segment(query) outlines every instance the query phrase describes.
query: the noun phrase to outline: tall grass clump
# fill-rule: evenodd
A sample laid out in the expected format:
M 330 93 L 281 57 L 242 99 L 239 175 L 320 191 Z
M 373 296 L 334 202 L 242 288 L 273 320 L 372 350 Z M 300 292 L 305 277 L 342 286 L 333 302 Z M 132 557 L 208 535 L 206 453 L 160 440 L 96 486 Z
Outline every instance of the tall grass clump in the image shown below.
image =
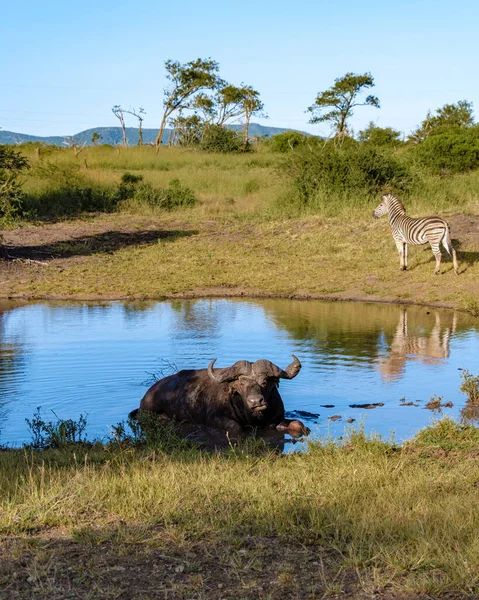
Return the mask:
M 21 215 L 25 218 L 54 219 L 74 216 L 86 212 L 110 212 L 116 209 L 118 199 L 113 186 L 102 186 L 91 181 L 83 176 L 79 165 L 74 163 L 56 163 L 47 161 L 37 164 L 32 170 L 32 176 L 41 183 L 36 189 L 28 191 L 24 196 L 21 209 Z
M 381 149 L 360 144 L 349 138 L 340 146 L 331 141 L 319 141 L 308 143 L 305 147 L 289 153 L 288 157 L 282 162 L 281 171 L 290 183 L 290 191 L 280 199 L 280 207 L 286 210 L 290 209 L 300 212 L 322 212 L 328 214 L 335 214 L 348 207 L 352 208 L 366 206 L 372 196 L 389 191 L 407 194 L 411 188 L 413 176 L 408 164 L 395 155 L 391 150 Z

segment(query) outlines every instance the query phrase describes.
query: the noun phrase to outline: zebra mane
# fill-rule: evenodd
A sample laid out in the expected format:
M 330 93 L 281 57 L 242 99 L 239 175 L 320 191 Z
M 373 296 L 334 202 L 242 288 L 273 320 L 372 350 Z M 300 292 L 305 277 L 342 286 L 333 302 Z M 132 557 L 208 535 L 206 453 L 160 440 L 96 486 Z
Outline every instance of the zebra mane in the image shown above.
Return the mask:
M 392 194 L 387 194 L 382 196 L 383 200 L 387 201 L 389 208 L 392 204 L 393 205 L 401 210 L 404 215 L 406 213 L 405 208 L 402 202 L 397 197 Z

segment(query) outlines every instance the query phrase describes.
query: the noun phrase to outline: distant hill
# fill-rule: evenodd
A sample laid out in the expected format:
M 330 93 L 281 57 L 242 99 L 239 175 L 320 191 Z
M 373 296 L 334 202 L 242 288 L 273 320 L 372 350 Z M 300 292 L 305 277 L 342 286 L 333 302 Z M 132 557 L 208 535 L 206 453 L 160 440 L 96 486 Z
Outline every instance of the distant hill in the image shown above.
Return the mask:
M 0 144 L 18 144 L 30 142 L 38 142 L 51 145 L 64 146 L 68 139 L 72 137 L 78 143 L 86 142 L 87 145 L 93 145 L 91 139 L 94 132 L 97 132 L 101 137 L 98 143 L 114 145 L 122 143 L 122 132 L 120 127 L 97 127 L 82 131 L 72 136 L 52 136 L 48 137 L 31 135 L 6 131 L 0 129 Z M 255 123 L 251 123 L 249 133 L 251 137 L 257 136 L 259 137 L 264 136 L 269 137 L 292 129 L 265 126 Z M 157 129 L 145 129 L 143 132 L 143 140 L 145 144 L 153 144 L 156 138 L 158 131 Z M 129 145 L 136 145 L 138 142 L 138 128 L 126 128 L 127 136 Z M 168 137 L 170 130 L 166 129 L 163 135 L 163 143 L 167 143 Z M 241 130 L 242 125 L 229 125 L 230 129 Z

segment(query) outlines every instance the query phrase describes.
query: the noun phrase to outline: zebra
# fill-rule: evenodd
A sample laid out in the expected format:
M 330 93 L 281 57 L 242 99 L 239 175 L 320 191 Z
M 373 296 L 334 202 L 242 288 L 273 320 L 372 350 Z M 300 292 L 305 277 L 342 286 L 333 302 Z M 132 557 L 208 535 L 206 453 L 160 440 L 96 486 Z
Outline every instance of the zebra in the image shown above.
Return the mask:
M 382 195 L 382 201 L 375 209 L 372 214 L 375 219 L 388 214 L 393 237 L 400 255 L 400 270 L 407 270 L 407 244 L 420 245 L 429 242 L 436 261 L 436 266 L 433 274 L 437 275 L 440 271 L 441 257 L 440 242 L 452 257 L 455 275 L 458 275 L 458 265 L 455 251 L 452 245 L 450 237 L 450 226 L 446 221 L 438 217 L 413 218 L 406 216 L 403 204 L 397 197 L 391 194 Z

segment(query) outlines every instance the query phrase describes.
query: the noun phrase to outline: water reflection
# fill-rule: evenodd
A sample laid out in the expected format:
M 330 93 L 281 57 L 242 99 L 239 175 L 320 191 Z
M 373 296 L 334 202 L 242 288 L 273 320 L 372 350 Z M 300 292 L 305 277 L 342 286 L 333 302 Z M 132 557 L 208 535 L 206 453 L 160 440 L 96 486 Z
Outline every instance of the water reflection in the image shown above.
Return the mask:
M 401 308 L 399 314 L 399 321 L 391 343 L 388 357 L 380 360 L 379 369 L 384 379 L 389 380 L 399 379 L 404 373 L 406 362 L 412 360 L 418 360 L 427 364 L 443 364 L 445 359 L 449 357 L 451 336 L 456 332 L 457 322 L 457 313 L 440 314 L 438 310 L 432 312 L 433 322 L 416 313 L 409 315 L 406 308 Z M 426 316 L 432 313 L 427 311 Z
M 293 352 L 303 364 L 300 375 L 280 388 L 287 411 L 305 411 L 317 416 L 307 423 L 314 433 L 343 434 L 347 419 L 365 420 L 367 428 L 387 434 L 394 428 L 398 439 L 405 439 L 430 421 L 431 413 L 423 408 L 434 394 L 455 405 L 442 411 L 458 419 L 479 422 L 478 409 L 465 405 L 465 398 L 460 392 L 460 366 L 476 374 L 479 339 L 476 331 L 477 319 L 464 314 L 425 308 L 374 304 L 281 300 L 179 300 L 174 302 L 108 303 L 39 303 L 16 308 L 11 304 L 0 306 L 0 443 L 20 443 L 29 439 L 24 420 L 40 405 L 49 419 L 53 410 L 62 418 L 78 418 L 80 413 L 88 413 L 88 436 L 105 436 L 110 426 L 124 419 L 135 408 L 149 385 L 149 373 L 161 371 L 173 364 L 179 369 L 203 368 L 216 356 L 220 367 L 245 359 L 250 361 L 265 358 L 279 365 L 289 364 Z M 355 407 L 376 405 L 374 411 Z
M 17 375 L 21 369 L 22 357 L 22 349 L 21 334 L 17 332 L 6 339 L 6 323 L 8 319 L 9 312 L 19 305 L 9 301 L 0 301 L 0 437 L 7 417 L 7 405 L 9 401 L 10 392 L 11 388 L 15 386 Z

